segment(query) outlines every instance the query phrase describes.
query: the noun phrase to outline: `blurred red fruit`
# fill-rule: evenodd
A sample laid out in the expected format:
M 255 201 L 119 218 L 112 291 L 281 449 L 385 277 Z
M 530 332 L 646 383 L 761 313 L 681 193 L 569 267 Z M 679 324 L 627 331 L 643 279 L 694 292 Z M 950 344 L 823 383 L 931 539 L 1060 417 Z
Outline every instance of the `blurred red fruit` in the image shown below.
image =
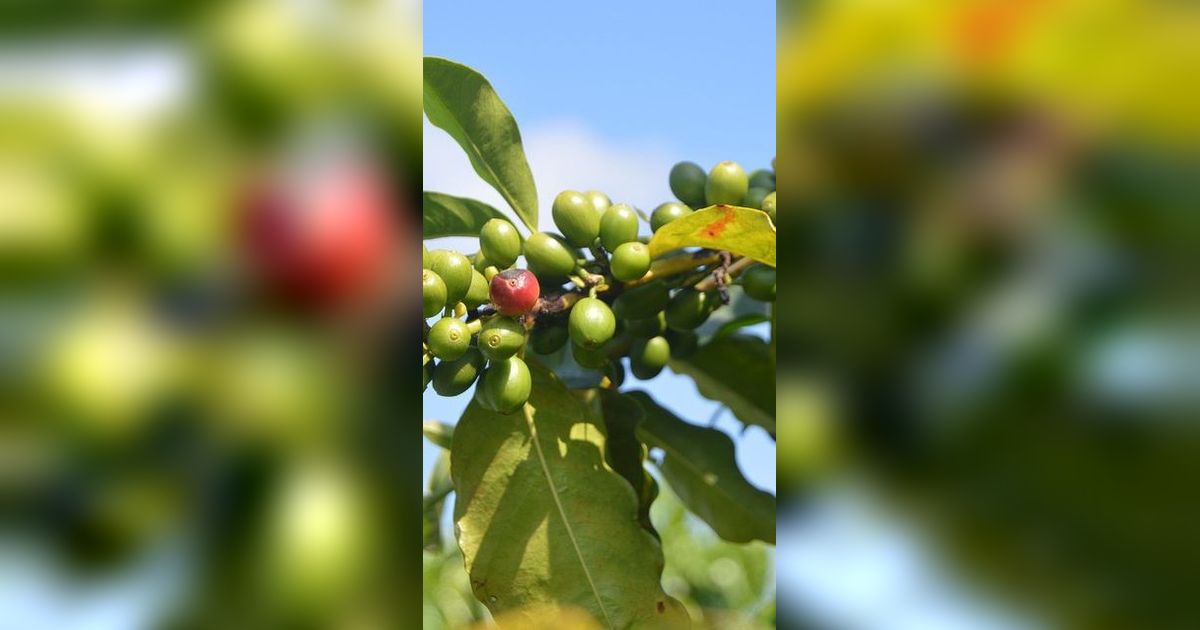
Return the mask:
M 242 244 L 253 272 L 269 291 L 319 307 L 330 307 L 355 301 L 378 289 L 386 271 L 394 240 L 393 205 L 387 182 L 381 173 L 360 163 L 342 160 L 323 165 L 295 178 L 272 177 L 261 180 L 251 189 L 243 215 Z

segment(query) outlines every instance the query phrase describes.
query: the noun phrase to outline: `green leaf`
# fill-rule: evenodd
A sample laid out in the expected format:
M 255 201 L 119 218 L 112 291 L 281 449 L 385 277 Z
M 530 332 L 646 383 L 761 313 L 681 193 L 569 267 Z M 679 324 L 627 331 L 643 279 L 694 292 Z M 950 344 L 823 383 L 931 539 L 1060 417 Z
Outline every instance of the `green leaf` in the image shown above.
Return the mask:
M 478 237 L 483 226 L 488 220 L 495 218 L 507 219 L 503 214 L 488 204 L 473 199 L 460 197 L 424 190 L 422 199 L 423 211 L 422 238 L 427 239 L 454 236 Z
M 608 628 L 688 626 L 688 619 L 682 605 L 665 594 L 660 584 L 663 558 L 658 540 L 638 524 L 638 499 L 629 484 L 606 463 L 607 435 L 603 423 L 548 370 L 531 359 L 532 395 L 524 410 L 506 416 L 488 411 L 473 400 L 455 428 L 451 474 L 457 494 L 455 516 L 459 543 L 475 595 L 495 614 L 537 603 L 581 606 Z
M 448 132 L 464 150 L 478 175 L 497 190 L 531 231 L 537 231 L 538 208 L 535 184 L 523 148 L 519 129 L 511 113 L 485 78 L 472 68 L 442 58 L 424 57 L 423 100 L 425 113 L 432 124 Z
M 698 247 L 729 251 L 772 266 L 776 266 L 776 230 L 766 213 L 760 210 L 726 205 L 714 205 L 675 220 L 660 228 L 650 240 L 649 247 L 651 256 L 656 258 L 662 254 L 683 247 Z
M 687 358 L 670 360 L 668 365 L 677 373 L 689 376 L 694 380 L 700 393 L 706 398 L 726 404 L 743 423 L 761 426 L 774 436 L 776 428 L 775 368 L 770 355 L 769 343 L 758 337 L 737 333 L 712 339 Z
M 758 313 L 753 313 L 739 316 L 721 325 L 714 334 L 714 338 L 718 338 L 730 335 L 743 328 L 771 321 L 767 315 Z
M 637 402 L 613 390 L 597 390 L 600 401 L 603 417 L 608 433 L 607 448 L 605 454 L 606 462 L 629 483 L 639 498 L 638 518 L 641 526 L 660 538 L 650 519 L 650 509 L 658 493 L 657 483 L 646 469 L 644 464 L 649 451 L 636 435 L 636 428 L 642 417 L 642 409 Z
M 454 490 L 450 478 L 450 451 L 442 450 L 431 473 L 428 491 L 423 506 L 423 536 L 424 548 L 428 551 L 441 551 L 444 547 L 441 528 L 441 516 L 443 512 L 447 495 Z
M 691 511 L 711 526 L 718 535 L 731 542 L 743 543 L 758 540 L 775 544 L 776 501 L 774 496 L 750 484 L 737 467 L 733 440 L 721 431 L 689 424 L 660 406 L 645 392 L 635 391 L 628 395 L 642 407 L 643 415 L 637 432 L 650 446 L 662 449 L 664 455 L 660 469 L 671 488 Z
M 453 436 L 454 428 L 448 424 L 432 420 L 425 420 L 423 424 L 422 430 L 425 437 L 432 443 L 445 449 L 450 449 Z

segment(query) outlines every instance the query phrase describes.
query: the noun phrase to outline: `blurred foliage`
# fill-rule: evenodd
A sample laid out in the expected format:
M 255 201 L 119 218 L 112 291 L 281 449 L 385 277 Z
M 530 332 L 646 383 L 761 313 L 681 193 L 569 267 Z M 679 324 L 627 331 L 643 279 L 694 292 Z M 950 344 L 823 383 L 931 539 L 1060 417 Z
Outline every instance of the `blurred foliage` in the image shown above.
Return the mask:
M 420 32 L 418 7 L 404 2 L 118 2 L 4 3 L 0 8 L 0 360 L 0 537 L 38 539 L 78 574 L 119 575 L 147 550 L 167 543 L 187 551 L 182 598 L 159 605 L 170 617 L 149 622 L 172 627 L 278 627 L 282 625 L 381 627 L 415 609 L 415 586 L 390 538 L 418 538 L 398 497 L 415 495 L 416 481 L 394 462 L 416 460 L 421 441 L 414 427 L 397 428 L 392 382 L 411 380 L 395 340 L 407 319 L 390 281 L 413 266 L 400 246 L 370 260 L 375 274 L 349 291 L 288 295 L 258 263 L 274 254 L 301 284 L 349 283 L 360 270 L 343 264 L 356 250 L 344 222 L 366 212 L 397 241 L 415 235 L 420 142 Z M 50 601 L 8 621 L 24 627 L 56 627 L 78 613 L 67 598 L 60 610 Z M 247 215 L 275 212 L 276 226 L 323 216 L 316 238 L 293 225 L 265 237 L 247 235 Z M 269 188 L 269 202 L 253 196 Z
M 828 463 L 865 468 L 928 526 L 969 582 L 981 580 L 1064 627 L 1188 627 L 1200 616 L 1186 586 L 1200 552 L 1192 534 L 1200 522 L 1188 496 L 1196 472 L 1199 353 L 1195 291 L 1200 239 L 1197 91 L 1186 75 L 1200 60 L 1200 12 L 1192 2 L 1112 0 L 978 0 L 967 2 L 791 2 L 795 22 L 783 27 L 779 61 L 781 133 L 778 179 L 783 193 L 779 233 L 796 246 L 781 248 L 780 392 L 819 383 L 812 400 L 780 405 L 780 447 L 836 454 Z M 829 468 L 780 465 L 792 490 L 790 518 L 802 518 L 803 491 L 826 479 Z M 787 437 L 788 429 L 801 427 L 818 443 Z

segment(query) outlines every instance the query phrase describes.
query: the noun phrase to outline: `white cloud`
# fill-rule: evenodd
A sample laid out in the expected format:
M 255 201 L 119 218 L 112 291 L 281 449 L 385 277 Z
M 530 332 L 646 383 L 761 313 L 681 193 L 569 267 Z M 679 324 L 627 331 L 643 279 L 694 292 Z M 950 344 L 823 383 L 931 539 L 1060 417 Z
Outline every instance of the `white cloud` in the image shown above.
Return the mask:
M 660 203 L 672 199 L 667 179 L 670 168 L 678 160 L 668 147 L 659 143 L 643 142 L 617 144 L 600 136 L 582 123 L 566 120 L 536 125 L 523 130 L 524 145 L 537 188 L 539 201 L 539 230 L 555 231 L 550 210 L 553 199 L 560 191 L 567 189 L 604 191 L 615 202 L 627 202 L 648 212 Z M 424 125 L 423 150 L 423 180 L 424 189 L 480 199 L 504 211 L 508 209 L 502 198 L 475 174 L 461 148 L 444 132 L 426 121 Z

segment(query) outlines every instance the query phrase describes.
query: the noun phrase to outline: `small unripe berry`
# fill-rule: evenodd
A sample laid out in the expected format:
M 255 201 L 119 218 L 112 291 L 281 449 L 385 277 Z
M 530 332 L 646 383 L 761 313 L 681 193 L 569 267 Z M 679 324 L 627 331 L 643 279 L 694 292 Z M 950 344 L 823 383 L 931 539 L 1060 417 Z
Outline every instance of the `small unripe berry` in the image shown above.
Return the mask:
M 651 262 L 649 248 L 641 242 L 634 241 L 621 244 L 613 252 L 610 262 L 610 269 L 614 278 L 623 282 L 641 278 L 649 270 Z
M 600 213 L 596 211 L 595 205 L 584 195 L 576 191 L 567 190 L 559 193 L 553 201 L 552 216 L 555 224 L 569 243 L 576 246 L 583 247 L 589 246 L 599 234 L 600 224 Z
M 761 209 L 767 213 L 773 222 L 776 222 L 776 192 L 772 191 L 764 198 L 761 204 Z
M 519 315 L 529 312 L 537 302 L 540 291 L 540 285 L 535 275 L 527 270 L 521 269 L 511 269 L 496 274 L 492 279 L 490 285 L 490 298 L 497 311 L 504 315 Z
M 741 278 L 741 282 L 746 295 L 754 299 L 766 302 L 773 302 L 776 298 L 776 269 L 763 264 L 759 263 L 751 266 L 744 271 Z
M 697 291 L 688 287 L 681 290 L 672 298 L 665 311 L 665 317 L 668 327 L 678 330 L 693 330 L 706 321 L 714 305 L 711 293 Z
M 572 307 L 568 320 L 568 331 L 571 339 L 575 344 L 587 349 L 597 349 L 613 337 L 616 327 L 616 320 L 613 313 L 607 304 L 596 298 L 587 297 L 580 300 Z
M 749 187 L 747 194 L 741 203 L 743 207 L 758 209 L 761 209 L 763 201 L 770 191 L 764 188 Z
M 530 333 L 529 344 L 532 350 L 536 353 L 546 355 L 551 354 L 559 350 L 566 342 L 569 336 L 565 326 L 551 326 L 553 327 L 536 328 Z
M 473 268 L 467 257 L 457 252 L 442 249 L 431 252 L 430 261 L 430 269 L 441 277 L 446 286 L 447 292 L 447 305 L 453 305 L 461 301 L 469 289 L 471 281 L 471 272 Z
M 466 323 L 454 317 L 442 317 L 431 328 L 428 335 L 428 345 L 432 354 L 442 360 L 453 360 L 459 358 L 466 352 L 470 345 L 471 335 Z
M 724 161 L 717 164 L 709 173 L 705 188 L 706 201 L 709 205 L 720 204 L 730 204 L 735 205 L 741 203 L 749 188 L 748 177 L 740 165 L 732 161 Z
M 651 227 L 653 231 L 657 231 L 663 226 L 677 219 L 692 213 L 694 211 L 684 204 L 676 202 L 666 202 L 655 208 L 651 215 Z
M 484 323 L 478 336 L 478 348 L 488 360 L 493 362 L 505 359 L 514 355 L 526 344 L 526 332 L 524 327 L 513 318 L 501 315 L 493 317 Z
M 776 189 L 776 178 L 773 171 L 766 169 L 757 169 L 749 174 L 749 184 L 750 188 L 762 188 L 772 192 Z
M 652 368 L 661 368 L 666 365 L 670 357 L 670 344 L 664 336 L 656 336 L 645 340 L 639 339 L 634 342 L 630 351 L 630 358 Z
M 492 363 L 485 373 L 481 385 L 485 390 L 486 399 L 492 404 L 498 413 L 507 414 L 515 412 L 528 400 L 532 385 L 530 372 L 524 361 L 516 357 L 510 358 Z
M 526 240 L 524 250 L 530 269 L 536 274 L 548 279 L 556 279 L 563 278 L 572 273 L 576 265 L 576 255 L 564 243 L 548 233 L 538 232 L 533 234 Z
M 473 269 L 471 283 L 467 293 L 462 300 L 465 305 L 469 308 L 474 308 L 489 301 L 490 297 L 489 284 L 482 273 Z
M 611 206 L 605 211 L 600 221 L 599 231 L 601 242 L 608 251 L 614 251 L 620 244 L 637 241 L 638 235 L 638 217 L 633 208 L 626 204 L 619 203 Z
M 596 190 L 590 190 L 583 193 L 597 210 L 598 215 L 601 215 L 608 207 L 612 205 L 611 199 L 604 193 Z
M 434 316 L 445 307 L 447 294 L 446 287 L 440 276 L 428 269 L 423 269 L 422 278 L 423 306 L 423 317 L 428 318 Z
M 480 245 L 482 253 L 493 264 L 502 268 L 511 266 L 521 253 L 521 240 L 516 228 L 509 222 L 503 219 L 493 218 L 486 222 L 480 231 Z
M 680 162 L 673 166 L 669 174 L 669 184 L 672 191 L 680 201 L 693 208 L 699 208 L 705 206 L 705 187 L 707 176 L 704 170 L 698 165 L 692 162 Z
M 433 385 L 435 392 L 442 396 L 449 397 L 456 396 L 466 391 L 475 381 L 479 373 L 484 367 L 486 363 L 482 354 L 476 348 L 470 348 L 457 359 L 439 361 L 433 372 Z

